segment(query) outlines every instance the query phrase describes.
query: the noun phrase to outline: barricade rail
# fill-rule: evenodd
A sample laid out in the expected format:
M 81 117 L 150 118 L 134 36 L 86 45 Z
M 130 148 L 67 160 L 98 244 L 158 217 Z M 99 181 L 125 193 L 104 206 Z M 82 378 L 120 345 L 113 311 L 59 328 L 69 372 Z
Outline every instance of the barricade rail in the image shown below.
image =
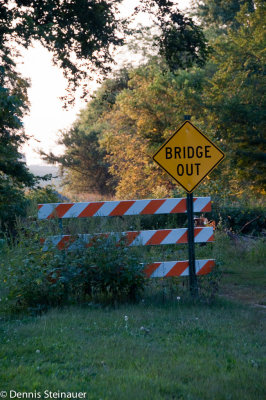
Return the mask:
M 103 217 L 135 215 L 152 215 L 163 214 L 186 213 L 187 209 L 186 198 L 172 198 L 168 199 L 156 199 L 112 201 L 98 202 L 61 203 L 38 204 L 38 219 L 67 218 L 77 218 L 96 217 L 98 216 Z M 211 212 L 211 201 L 210 197 L 194 197 L 194 212 Z

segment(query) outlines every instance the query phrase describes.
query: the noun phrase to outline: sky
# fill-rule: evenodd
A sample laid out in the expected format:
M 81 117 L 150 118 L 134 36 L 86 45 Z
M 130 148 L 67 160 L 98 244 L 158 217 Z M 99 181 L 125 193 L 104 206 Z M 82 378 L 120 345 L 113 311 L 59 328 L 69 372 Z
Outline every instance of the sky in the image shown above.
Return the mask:
M 86 101 L 81 99 L 77 93 L 75 105 L 67 110 L 63 109 L 63 102 L 59 99 L 66 94 L 67 83 L 61 70 L 52 64 L 52 54 L 47 51 L 40 43 L 34 42 L 33 47 L 21 50 L 21 56 L 18 62 L 18 70 L 25 77 L 29 78 L 31 82 L 31 86 L 28 92 L 29 99 L 31 104 L 29 113 L 24 117 L 23 121 L 26 133 L 32 138 L 23 146 L 22 151 L 25 156 L 28 165 L 47 165 L 41 158 L 38 153 L 38 149 L 48 152 L 53 151 L 54 154 L 59 154 L 63 152 L 63 147 L 58 145 L 57 142 L 60 136 L 60 131 L 67 129 L 71 126 L 77 117 L 80 110 L 86 106 Z M 129 15 L 138 3 L 138 0 L 124 0 L 121 10 L 123 16 Z M 180 10 L 186 9 L 190 4 L 190 0 L 180 0 L 175 2 L 179 5 Z M 137 22 L 149 25 L 149 19 L 143 14 Z M 98 85 L 93 80 L 89 86 L 91 95 Z M 123 55 L 127 58 L 127 53 Z

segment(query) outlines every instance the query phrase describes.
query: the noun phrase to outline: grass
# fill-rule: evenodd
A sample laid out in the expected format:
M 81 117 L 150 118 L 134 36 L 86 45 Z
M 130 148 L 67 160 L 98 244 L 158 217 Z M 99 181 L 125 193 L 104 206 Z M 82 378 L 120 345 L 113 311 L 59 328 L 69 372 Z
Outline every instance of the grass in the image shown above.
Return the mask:
M 264 391 L 263 373 L 265 365 L 263 357 L 263 347 L 264 325 L 261 312 L 220 300 L 214 306 L 185 304 L 181 300 L 163 305 L 147 304 L 127 305 L 114 309 L 103 309 L 93 306 L 84 308 L 74 307 L 61 310 L 53 310 L 40 317 L 3 321 L 1 325 L 1 364 L 0 373 L 1 389 L 8 391 L 12 389 L 22 392 L 51 390 L 52 391 L 86 391 L 88 399 L 216 399 L 262 399 Z
M 266 305 L 266 299 L 265 295 L 266 281 L 265 267 L 266 251 L 265 240 L 262 239 L 258 240 L 244 241 L 242 238 L 235 242 L 231 240 L 222 233 L 216 235 L 216 241 L 214 247 L 214 258 L 218 259 L 222 264 L 221 269 L 222 273 L 221 292 L 226 295 L 226 296 L 244 303 Z
M 94 400 L 153 399 L 204 400 L 262 400 L 265 395 L 265 343 L 264 339 L 265 325 L 265 310 L 254 305 L 265 304 L 265 275 L 264 271 L 265 245 L 262 240 L 247 243 L 233 242 L 222 233 L 217 232 L 215 243 L 196 247 L 197 258 L 215 258 L 222 274 L 220 296 L 209 306 L 205 301 L 194 304 L 190 301 L 182 284 L 170 285 L 165 279 L 151 286 L 138 304 L 127 304 L 117 307 L 104 307 L 93 303 L 51 310 L 42 316 L 14 315 L 3 315 L 0 321 L 0 390 L 37 393 L 45 390 L 58 391 L 87 392 L 86 399 Z M 154 261 L 166 259 L 187 259 L 185 247 L 162 246 L 163 250 L 155 247 L 148 250 L 147 258 Z

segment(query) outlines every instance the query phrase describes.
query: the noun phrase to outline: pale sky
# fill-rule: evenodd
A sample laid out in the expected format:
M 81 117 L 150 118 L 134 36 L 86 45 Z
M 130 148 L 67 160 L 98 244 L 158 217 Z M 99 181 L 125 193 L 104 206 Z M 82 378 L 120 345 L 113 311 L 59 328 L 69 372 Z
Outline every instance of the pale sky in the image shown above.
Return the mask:
M 61 70 L 53 65 L 52 60 L 52 55 L 36 41 L 33 47 L 27 50 L 23 49 L 21 53 L 21 61 L 18 65 L 18 70 L 26 77 L 30 78 L 31 82 L 31 87 L 28 92 L 29 98 L 31 105 L 29 114 L 24 117 L 23 121 L 26 133 L 33 137 L 23 148 L 22 150 L 26 157 L 28 165 L 36 164 L 45 165 L 36 151 L 40 148 L 46 152 L 52 151 L 56 154 L 63 153 L 63 148 L 57 145 L 56 143 L 60 134 L 59 131 L 70 127 L 75 120 L 80 109 L 85 108 L 86 102 L 80 99 L 78 93 L 77 94 L 74 107 L 67 110 L 63 109 L 63 103 L 60 97 L 64 96 L 67 85 L 66 81 Z M 130 14 L 139 1 L 137 0 L 124 0 L 122 11 L 124 15 Z M 180 0 L 176 2 L 181 10 L 188 8 L 190 4 L 190 0 Z M 137 21 L 147 25 L 149 20 L 142 14 L 142 19 Z M 95 82 L 91 82 L 91 94 L 96 87 Z

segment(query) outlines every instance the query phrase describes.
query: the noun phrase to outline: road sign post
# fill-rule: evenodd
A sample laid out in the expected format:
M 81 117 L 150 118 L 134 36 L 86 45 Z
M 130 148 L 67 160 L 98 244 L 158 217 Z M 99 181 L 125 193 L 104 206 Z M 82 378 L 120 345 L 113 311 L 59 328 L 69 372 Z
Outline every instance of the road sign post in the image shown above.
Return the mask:
M 187 196 L 187 204 L 188 226 L 188 241 L 189 263 L 189 280 L 190 290 L 193 297 L 197 297 L 198 295 L 198 286 L 196 273 L 195 268 L 195 252 L 194 235 L 193 202 L 193 193 L 188 193 Z
M 195 254 L 194 231 L 194 223 L 193 200 L 193 192 L 191 193 L 187 193 L 187 204 L 188 226 L 188 242 L 189 264 L 189 284 L 192 297 L 198 297 L 198 284 L 195 265 Z M 184 118 L 185 121 L 188 120 L 190 121 L 191 117 L 190 115 L 185 115 Z
M 187 192 L 188 237 L 189 251 L 189 280 L 191 293 L 193 297 L 198 297 L 198 289 L 197 278 L 195 270 L 195 256 L 194 233 L 193 206 L 193 192 L 203 179 L 222 161 L 225 156 L 223 152 L 209 139 L 194 126 L 190 121 L 190 116 L 185 116 L 185 121 L 182 125 L 160 148 L 153 157 L 154 161 L 179 183 Z

